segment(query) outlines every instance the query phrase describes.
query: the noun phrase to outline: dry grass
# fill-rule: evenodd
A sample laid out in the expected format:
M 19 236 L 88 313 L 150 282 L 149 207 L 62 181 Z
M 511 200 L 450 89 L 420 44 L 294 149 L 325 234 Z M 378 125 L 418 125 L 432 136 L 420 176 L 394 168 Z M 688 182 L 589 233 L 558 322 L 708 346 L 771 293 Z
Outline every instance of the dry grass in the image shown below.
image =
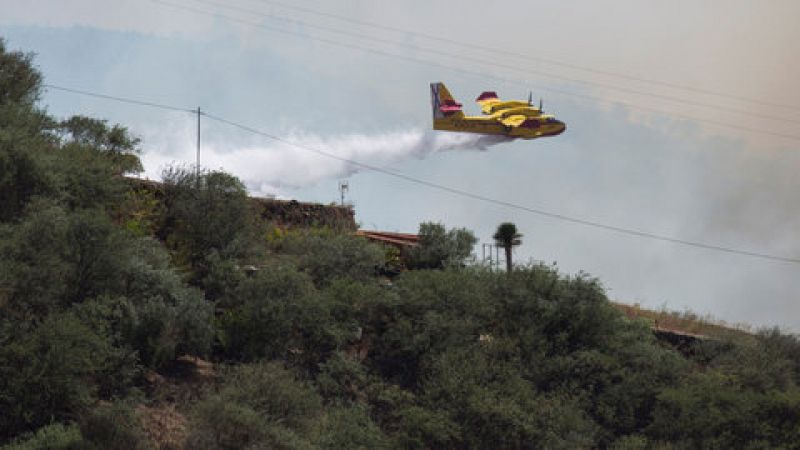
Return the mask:
M 716 338 L 749 337 L 752 331 L 747 324 L 730 324 L 714 318 L 709 315 L 700 316 L 688 310 L 681 312 L 669 311 L 664 308 L 660 310 L 651 310 L 642 308 L 637 304 L 631 305 L 615 302 L 611 304 L 625 314 L 630 319 L 645 319 L 654 329 L 671 331 Z
M 175 404 L 162 404 L 164 405 L 152 406 L 141 405 L 136 409 L 143 429 L 148 439 L 154 448 L 161 450 L 182 450 L 186 448 L 186 440 L 188 436 L 188 430 L 189 426 L 187 418 L 176 409 Z
M 149 405 L 139 405 L 136 411 L 141 425 L 152 447 L 161 450 L 182 450 L 188 448 L 186 443 L 190 430 L 190 424 L 183 412 L 186 406 L 201 398 L 205 389 L 216 381 L 217 373 L 213 364 L 198 357 L 185 355 L 180 357 L 163 373 L 151 371 L 145 374 L 146 390 L 150 399 Z

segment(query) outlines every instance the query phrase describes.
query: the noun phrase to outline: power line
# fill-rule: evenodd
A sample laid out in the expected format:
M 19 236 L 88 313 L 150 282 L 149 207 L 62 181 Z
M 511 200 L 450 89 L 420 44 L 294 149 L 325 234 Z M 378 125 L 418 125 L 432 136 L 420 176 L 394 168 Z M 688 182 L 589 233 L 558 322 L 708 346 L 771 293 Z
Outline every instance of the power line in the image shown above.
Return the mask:
M 506 64 L 496 61 L 455 54 L 435 48 L 420 46 L 374 36 L 305 22 L 290 18 L 230 5 L 211 0 L 193 0 L 194 2 L 206 4 L 241 12 L 258 17 L 299 23 L 308 28 L 320 30 L 326 32 L 400 46 L 416 50 L 478 63 L 482 65 L 507 69 L 526 74 L 533 74 L 569 82 L 598 87 L 634 95 L 649 97 L 676 103 L 715 109 L 733 113 L 788 123 L 800 124 L 800 120 L 781 116 L 771 115 L 693 100 L 666 95 L 653 92 L 647 92 L 609 84 L 563 76 L 563 75 Z
M 156 108 L 166 110 L 191 113 L 196 115 L 196 110 L 187 108 L 183 108 L 162 104 L 151 102 L 97 93 L 76 89 L 59 86 L 51 84 L 43 84 L 42 86 L 46 88 L 56 90 L 73 93 L 99 98 L 117 101 L 125 103 Z
M 573 217 L 536 208 L 529 207 L 489 197 L 414 177 L 369 164 L 342 157 L 311 147 L 294 142 L 256 129 L 248 126 L 206 113 L 205 116 L 212 120 L 229 125 L 254 134 L 304 150 L 359 167 L 387 175 L 410 182 L 472 199 L 527 212 L 546 217 L 568 222 L 634 236 L 722 252 L 771 260 L 800 264 L 800 259 L 767 254 L 711 244 L 703 243 L 665 236 L 649 232 L 610 225 L 590 220 Z
M 558 220 L 634 236 L 715 251 L 776 261 L 800 264 L 800 259 L 745 250 L 670 237 L 654 233 L 611 225 L 517 204 L 497 199 L 414 177 L 373 165 L 342 157 L 311 147 L 297 143 L 234 121 L 194 109 L 186 109 L 175 106 L 91 92 L 48 84 L 47 87 L 72 93 L 137 105 L 201 115 L 218 122 L 306 151 L 353 165 L 365 169 L 380 173 L 413 183 L 464 197 L 469 198 Z
M 696 87 L 692 86 L 641 77 L 609 71 L 600 70 L 570 63 L 518 53 L 505 49 L 460 41 L 416 31 L 355 19 L 349 17 L 326 12 L 318 11 L 312 9 L 271 0 L 255 0 L 262 3 L 273 5 L 287 9 L 299 11 L 323 17 L 333 18 L 345 22 L 377 29 L 383 31 L 391 31 L 421 37 L 427 39 L 446 43 L 470 49 L 476 49 L 493 53 L 505 55 L 597 74 L 616 77 L 627 80 L 659 85 L 674 89 L 684 90 L 697 93 L 768 106 L 778 107 L 790 110 L 800 111 L 798 106 L 764 101 Z
M 321 42 L 331 45 L 358 50 L 391 58 L 404 60 L 428 66 L 434 66 L 484 79 L 488 78 L 504 82 L 531 86 L 527 81 L 502 77 L 486 73 L 481 73 L 447 65 L 439 62 L 426 60 L 381 50 L 356 44 L 345 43 L 326 38 L 304 34 L 249 21 L 216 12 L 199 9 L 163 0 L 150 0 L 155 3 L 162 4 L 177 9 L 214 17 L 269 31 Z M 654 108 L 642 106 L 635 104 L 618 100 L 614 101 L 586 94 L 582 94 L 548 87 L 538 87 L 538 89 L 578 98 L 590 100 L 597 102 L 617 104 L 636 110 L 645 111 L 742 131 L 800 141 L 800 136 L 745 126 L 738 124 L 732 124 Z

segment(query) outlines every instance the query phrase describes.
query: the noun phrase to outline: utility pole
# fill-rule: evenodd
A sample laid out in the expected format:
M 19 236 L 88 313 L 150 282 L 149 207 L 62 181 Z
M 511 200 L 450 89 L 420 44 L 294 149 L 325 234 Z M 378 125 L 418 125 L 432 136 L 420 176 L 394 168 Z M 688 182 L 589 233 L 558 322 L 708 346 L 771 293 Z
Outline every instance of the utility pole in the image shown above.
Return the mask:
M 490 270 L 494 269 L 495 262 L 493 256 L 493 244 L 482 243 L 482 260 L 485 264 L 488 260 Z
M 482 243 L 482 253 L 483 263 L 488 262 L 489 266 L 491 270 L 499 269 L 501 261 L 500 260 L 500 248 L 498 245 L 490 243 Z
M 196 175 L 199 179 L 200 169 L 200 151 L 201 133 L 200 135 L 201 129 L 201 110 L 198 105 L 197 112 L 197 134 L 196 157 Z

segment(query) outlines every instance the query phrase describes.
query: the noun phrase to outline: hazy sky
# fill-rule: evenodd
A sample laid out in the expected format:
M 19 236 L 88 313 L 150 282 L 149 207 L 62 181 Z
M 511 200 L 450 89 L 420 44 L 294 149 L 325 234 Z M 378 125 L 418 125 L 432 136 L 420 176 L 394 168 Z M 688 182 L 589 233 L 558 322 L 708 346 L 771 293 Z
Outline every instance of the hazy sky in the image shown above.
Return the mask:
M 50 84 L 206 111 L 309 147 L 487 197 L 590 221 L 703 243 L 795 258 L 800 257 L 800 178 L 800 26 L 800 3 L 793 1 L 592 1 L 503 3 L 414 1 L 202 0 L 72 0 L 0 0 L 0 33 L 10 48 L 36 52 L 36 63 Z M 203 123 L 203 165 L 227 170 L 241 177 L 252 192 L 328 203 L 338 199 L 337 181 L 347 175 L 358 221 L 366 228 L 414 232 L 422 220 L 469 228 L 485 243 L 499 222 L 513 220 L 524 235 L 516 260 L 556 261 L 565 273 L 587 272 L 602 279 L 612 298 L 651 307 L 686 308 L 732 322 L 780 326 L 800 332 L 800 265 L 721 253 L 592 228 L 458 196 L 352 166 L 205 119 Z M 429 81 L 443 81 L 472 114 L 479 111 L 472 101 L 482 90 L 496 90 L 502 97 L 525 98 L 530 90 L 569 127 L 556 138 L 498 144 L 479 150 L 462 137 L 430 133 Z M 191 114 L 157 110 L 50 90 L 43 95 L 43 104 L 56 116 L 83 114 L 122 123 L 143 139 L 146 174 L 155 178 L 166 163 L 194 161 L 195 123 Z

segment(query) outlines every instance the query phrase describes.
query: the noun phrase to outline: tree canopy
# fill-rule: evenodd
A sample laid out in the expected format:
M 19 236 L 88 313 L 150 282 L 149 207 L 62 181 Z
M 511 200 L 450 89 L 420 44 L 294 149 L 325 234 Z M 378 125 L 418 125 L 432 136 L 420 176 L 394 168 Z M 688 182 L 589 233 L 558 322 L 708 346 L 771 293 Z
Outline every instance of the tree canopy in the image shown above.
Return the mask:
M 463 265 L 470 256 L 477 239 L 471 231 L 463 228 L 457 228 L 446 230 L 444 225 L 440 223 L 426 222 L 420 224 L 418 234 L 420 244 L 411 251 L 409 267 L 416 269 L 440 269 L 454 265 Z

